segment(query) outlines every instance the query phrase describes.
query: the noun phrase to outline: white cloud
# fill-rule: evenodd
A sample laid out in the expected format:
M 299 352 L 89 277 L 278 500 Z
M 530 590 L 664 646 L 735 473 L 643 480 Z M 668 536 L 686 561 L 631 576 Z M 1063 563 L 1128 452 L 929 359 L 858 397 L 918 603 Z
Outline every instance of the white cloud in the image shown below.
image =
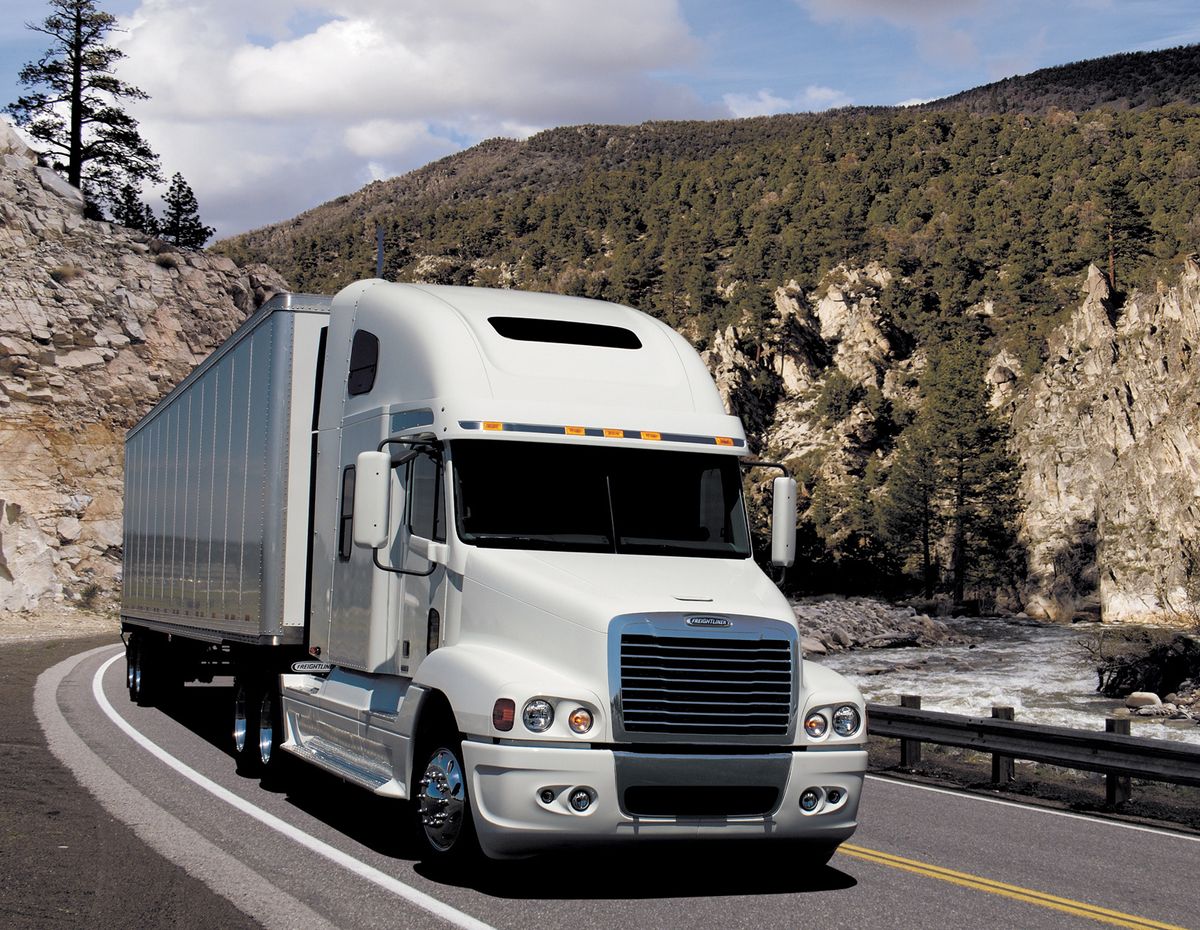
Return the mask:
M 700 52 L 675 0 L 611 0 L 604 4 L 535 0 L 440 0 L 439 4 L 389 3 L 368 0 L 143 0 L 112 38 L 127 54 L 119 74 L 149 93 L 150 100 L 130 106 L 169 173 L 180 169 L 195 189 L 205 218 L 225 234 L 295 213 L 374 178 L 399 173 L 492 135 L 523 136 L 555 125 L 716 115 L 691 91 L 660 76 L 688 69 Z
M 783 98 L 766 89 L 761 89 L 755 94 L 726 93 L 723 98 L 725 105 L 733 116 L 740 118 L 794 112 L 813 112 L 850 105 L 853 100 L 843 92 L 826 86 L 809 85 L 792 98 Z

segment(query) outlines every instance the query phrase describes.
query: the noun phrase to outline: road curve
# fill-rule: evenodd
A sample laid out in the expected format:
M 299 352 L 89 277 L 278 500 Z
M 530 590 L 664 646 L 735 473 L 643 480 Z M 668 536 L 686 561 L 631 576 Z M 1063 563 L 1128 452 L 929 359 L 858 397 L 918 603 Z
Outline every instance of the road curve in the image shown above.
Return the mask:
M 519 862 L 481 864 L 468 874 L 437 874 L 416 863 L 406 840 L 401 807 L 316 772 L 291 771 L 281 790 L 238 776 L 224 745 L 228 688 L 188 686 L 185 701 L 171 712 L 134 706 L 126 698 L 119 650 L 104 647 L 71 657 L 43 673 L 36 686 L 35 709 L 51 749 L 110 813 L 189 876 L 265 927 L 368 927 L 559 928 L 719 926 L 760 928 L 810 926 L 873 928 L 940 926 L 1200 928 L 1200 890 L 1186 877 L 1171 882 L 1163 877 L 1188 872 L 1200 849 L 1199 838 L 874 778 L 866 786 L 860 831 L 828 867 L 805 872 L 784 858 L 713 845 L 547 857 Z

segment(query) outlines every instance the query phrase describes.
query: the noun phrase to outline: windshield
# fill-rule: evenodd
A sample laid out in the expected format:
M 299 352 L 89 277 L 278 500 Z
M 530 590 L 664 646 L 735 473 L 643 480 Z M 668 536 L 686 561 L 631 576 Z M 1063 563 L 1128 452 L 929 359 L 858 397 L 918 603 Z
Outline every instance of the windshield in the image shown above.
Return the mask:
M 457 529 L 462 540 L 479 546 L 704 557 L 749 558 L 750 548 L 742 498 L 740 467 L 736 458 L 727 455 L 545 443 L 486 440 L 459 440 L 451 443 L 455 483 Z

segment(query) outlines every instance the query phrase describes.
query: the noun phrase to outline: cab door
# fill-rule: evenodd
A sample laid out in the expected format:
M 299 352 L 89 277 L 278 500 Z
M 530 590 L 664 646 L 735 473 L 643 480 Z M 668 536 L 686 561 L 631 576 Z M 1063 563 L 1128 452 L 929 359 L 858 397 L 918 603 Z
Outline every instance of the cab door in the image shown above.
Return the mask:
M 400 675 L 412 676 L 425 656 L 440 645 L 447 597 L 446 569 L 443 563 L 446 543 L 446 512 L 444 490 L 444 467 L 440 452 L 422 451 L 408 463 L 405 484 L 406 499 L 404 532 L 407 537 L 404 568 L 409 574 L 403 575 L 403 591 L 401 599 L 401 639 L 399 651 Z M 422 574 L 432 566 L 430 574 Z

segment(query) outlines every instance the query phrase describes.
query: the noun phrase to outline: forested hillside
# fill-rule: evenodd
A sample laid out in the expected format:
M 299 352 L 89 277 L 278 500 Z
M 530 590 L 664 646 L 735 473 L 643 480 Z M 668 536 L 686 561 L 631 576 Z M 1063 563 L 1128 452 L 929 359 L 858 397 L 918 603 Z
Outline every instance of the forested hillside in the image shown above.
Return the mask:
M 811 290 L 834 265 L 878 260 L 904 279 L 887 297 L 896 326 L 921 341 L 985 298 L 992 304 L 988 327 L 1001 342 L 1034 367 L 1043 337 L 1071 302 L 1088 262 L 1115 271 L 1117 289 L 1151 282 L 1196 247 L 1200 226 L 1200 112 L 1178 105 L 1148 111 L 988 115 L 890 110 L 714 123 L 649 124 L 641 127 L 583 127 L 545 132 L 523 143 L 493 143 L 436 164 L 400 182 L 378 184 L 284 224 L 227 241 L 222 248 L 235 258 L 271 261 L 297 288 L 327 292 L 374 271 L 376 223 L 385 229 L 387 278 L 517 286 L 578 293 L 626 302 L 655 313 L 700 340 L 733 320 L 763 323 L 771 312 L 769 289 L 791 280 Z
M 1126 53 L 1041 69 L 1026 75 L 1011 77 L 926 104 L 926 109 L 961 109 L 991 113 L 1011 111 L 1043 112 L 1049 109 L 1130 109 L 1156 107 L 1181 102 L 1192 104 L 1200 103 L 1200 45 L 1190 45 L 1159 51 Z

